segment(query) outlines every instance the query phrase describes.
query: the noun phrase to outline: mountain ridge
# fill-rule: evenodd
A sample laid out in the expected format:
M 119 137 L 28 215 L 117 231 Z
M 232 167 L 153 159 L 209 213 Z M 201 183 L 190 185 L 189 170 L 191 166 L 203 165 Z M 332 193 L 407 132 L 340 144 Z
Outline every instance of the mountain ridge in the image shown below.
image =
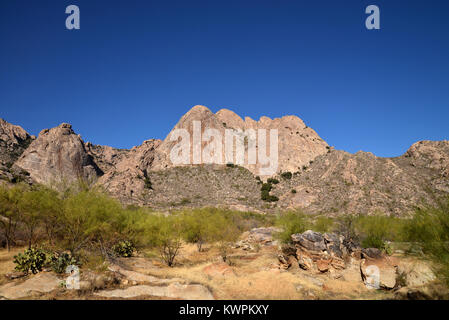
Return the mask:
M 371 153 L 360 151 L 353 154 L 332 148 L 299 118 L 291 115 L 272 119 L 263 116 L 257 121 L 248 117 L 244 120 L 231 110 L 221 109 L 215 113 L 203 106 L 195 106 L 182 117 L 164 140 L 150 139 L 130 149 L 121 149 L 84 142 L 81 136 L 77 135 L 70 124 L 64 123 L 54 128 L 42 130 L 37 138 L 29 135 L 26 131 L 3 120 L 0 121 L 0 145 L 3 157 L 13 163 L 0 166 L 0 179 L 14 181 L 17 176 L 26 181 L 54 185 L 59 179 L 68 182 L 82 178 L 98 185 L 125 204 L 135 204 L 167 209 L 183 207 L 222 206 L 262 212 L 277 210 L 300 209 L 312 213 L 333 214 L 382 211 L 391 214 L 403 215 L 422 203 L 433 203 L 435 196 L 449 195 L 449 141 L 417 141 L 400 157 L 377 157 Z M 257 176 L 258 165 L 244 163 L 239 166 L 222 164 L 174 165 L 170 161 L 170 151 L 177 142 L 169 139 L 175 129 L 183 129 L 192 134 L 192 121 L 200 121 L 203 127 L 211 127 L 222 133 L 227 129 L 276 129 L 279 133 L 279 166 L 275 176 L 281 183 L 272 185 L 272 194 L 279 198 L 279 202 L 265 202 L 260 197 L 260 181 Z M 284 178 L 282 173 L 291 172 L 291 178 Z M 244 146 L 247 153 L 250 142 Z

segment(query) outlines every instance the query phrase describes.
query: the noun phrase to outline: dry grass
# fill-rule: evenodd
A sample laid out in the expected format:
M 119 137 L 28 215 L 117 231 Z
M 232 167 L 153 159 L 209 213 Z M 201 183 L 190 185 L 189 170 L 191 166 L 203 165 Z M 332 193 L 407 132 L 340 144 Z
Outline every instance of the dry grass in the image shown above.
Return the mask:
M 154 276 L 165 278 L 182 278 L 189 282 L 202 284 L 209 288 L 217 299 L 302 299 L 307 298 L 307 292 L 318 290 L 317 286 L 291 272 L 282 272 L 274 267 L 278 262 L 275 248 L 264 248 L 255 253 L 246 252 L 238 249 L 232 250 L 230 255 L 231 265 L 227 274 L 211 274 L 204 272 L 204 268 L 208 266 L 222 263 L 217 249 L 213 246 L 199 253 L 194 245 L 184 245 L 181 251 L 175 267 L 171 268 L 165 266 L 156 259 L 152 260 L 153 267 L 137 270 Z M 147 256 L 153 256 L 147 252 Z

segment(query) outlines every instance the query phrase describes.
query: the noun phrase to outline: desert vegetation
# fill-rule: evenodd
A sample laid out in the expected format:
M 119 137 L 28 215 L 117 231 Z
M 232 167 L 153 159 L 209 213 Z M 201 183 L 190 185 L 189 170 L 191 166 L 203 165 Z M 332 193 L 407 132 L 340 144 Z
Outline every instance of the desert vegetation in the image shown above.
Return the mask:
M 116 256 L 129 257 L 137 249 L 148 248 L 157 250 L 162 260 L 169 266 L 173 266 L 180 249 L 184 243 L 194 243 L 201 252 L 205 244 L 213 244 L 218 247 L 223 260 L 226 261 L 229 246 L 236 241 L 241 233 L 254 227 L 266 224 L 266 218 L 258 214 L 247 213 L 211 208 L 173 211 L 169 214 L 158 213 L 146 208 L 141 208 L 134 206 L 124 207 L 116 200 L 111 198 L 99 189 L 89 187 L 85 184 L 76 185 L 59 192 L 43 186 L 29 186 L 17 184 L 10 187 L 0 186 L 0 231 L 7 251 L 16 245 L 26 245 L 28 249 L 24 253 L 16 255 L 17 270 L 37 272 L 48 262 L 55 261 L 61 262 L 62 257 L 68 261 L 76 261 L 80 264 L 94 258 L 106 259 Z
M 13 262 L 16 270 L 29 274 L 34 274 L 46 269 L 62 274 L 70 264 L 90 270 L 99 270 L 116 259 L 137 256 L 153 257 L 170 269 L 185 270 L 185 248 L 196 248 L 196 255 L 207 256 L 213 254 L 230 267 L 236 264 L 235 248 L 244 233 L 256 228 L 276 226 L 274 237 L 282 244 L 290 244 L 293 235 L 310 230 L 341 235 L 364 248 L 377 248 L 389 256 L 399 244 L 406 254 L 415 255 L 429 259 L 437 275 L 445 284 L 449 286 L 449 201 L 441 201 L 437 207 L 423 207 L 407 218 L 388 216 L 379 212 L 371 215 L 345 215 L 334 217 L 306 214 L 299 210 L 280 211 L 275 214 L 263 214 L 214 208 L 188 209 L 175 209 L 169 212 L 159 212 L 145 207 L 125 206 L 98 188 L 92 188 L 83 183 L 69 186 L 59 191 L 39 185 L 18 184 L 0 186 L 0 239 L 5 250 L 14 252 Z M 271 191 L 271 181 L 261 185 L 264 190 Z M 251 250 L 258 252 L 261 246 L 253 245 Z

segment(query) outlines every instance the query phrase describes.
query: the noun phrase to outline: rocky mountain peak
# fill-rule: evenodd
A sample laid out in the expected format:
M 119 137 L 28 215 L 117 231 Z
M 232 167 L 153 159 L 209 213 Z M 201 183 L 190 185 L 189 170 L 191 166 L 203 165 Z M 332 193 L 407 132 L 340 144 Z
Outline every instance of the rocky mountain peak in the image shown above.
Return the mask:
M 253 129 L 256 133 L 260 129 L 265 129 L 268 137 L 270 129 L 276 129 L 278 133 L 278 164 L 276 172 L 286 171 L 290 171 L 294 172 L 311 161 L 317 156 L 326 153 L 328 146 L 326 142 L 320 138 L 316 132 L 312 129 L 307 127 L 301 119 L 295 116 L 288 116 L 272 119 L 268 117 L 262 116 L 259 121 L 255 121 L 248 117 L 243 121 L 241 117 L 236 114 L 232 111 L 227 109 L 222 109 L 214 114 L 207 107 L 201 106 L 195 106 L 183 116 L 174 128 L 156 151 L 159 155 L 155 157 L 154 168 L 161 169 L 175 166 L 171 161 L 169 156 L 172 149 L 179 141 L 172 140 L 172 133 L 177 129 L 185 129 L 189 132 L 191 147 L 191 152 L 190 159 L 193 159 L 193 122 L 198 120 L 201 124 L 201 133 L 203 134 L 206 129 L 216 129 L 222 136 L 222 152 L 223 156 L 220 163 L 225 165 L 225 141 L 224 137 L 226 129 L 239 129 L 245 132 L 249 129 Z M 243 166 L 258 176 L 260 169 L 260 164 L 250 164 L 246 153 Z M 202 140 L 200 145 L 203 149 L 211 142 Z M 249 144 L 245 141 L 245 152 L 248 152 Z M 267 137 L 267 150 L 270 150 L 270 142 Z M 258 148 L 258 140 L 256 139 L 256 148 Z
M 15 165 L 28 172 L 33 180 L 39 183 L 50 184 L 64 181 L 69 183 L 80 178 L 91 180 L 95 180 L 102 172 L 94 162 L 91 155 L 87 151 L 84 143 L 79 135 L 75 134 L 70 124 L 64 123 L 54 128 L 42 130 L 36 140 L 34 140 L 18 160 Z

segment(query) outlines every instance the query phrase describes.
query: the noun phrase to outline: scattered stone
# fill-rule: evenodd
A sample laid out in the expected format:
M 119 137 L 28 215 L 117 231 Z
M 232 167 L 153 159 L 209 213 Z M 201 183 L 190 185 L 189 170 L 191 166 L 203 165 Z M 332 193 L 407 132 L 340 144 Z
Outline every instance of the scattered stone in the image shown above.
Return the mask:
M 331 260 L 318 260 L 316 263 L 318 270 L 319 271 L 323 273 L 328 272 L 330 268 L 330 264 Z

